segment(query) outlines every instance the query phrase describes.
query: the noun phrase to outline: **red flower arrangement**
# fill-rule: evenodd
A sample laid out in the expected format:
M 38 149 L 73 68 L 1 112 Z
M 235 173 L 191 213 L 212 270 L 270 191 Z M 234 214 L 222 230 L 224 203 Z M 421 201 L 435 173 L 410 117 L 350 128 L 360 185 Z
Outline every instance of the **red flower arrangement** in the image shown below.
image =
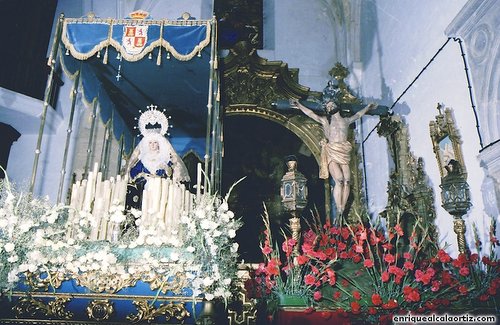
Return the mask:
M 500 265 L 494 254 L 494 249 L 500 242 L 493 236 L 494 224 L 491 228 L 491 255 L 480 258 L 478 254 L 461 254 L 456 258 L 452 258 L 445 250 L 434 247 L 433 255 L 429 254 L 433 247 L 424 247 L 432 243 L 423 225 L 416 224 L 409 237 L 398 224 L 384 231 L 376 227 L 360 224 L 340 227 L 332 225 L 328 222 L 324 225 L 315 225 L 302 233 L 302 242 L 299 250 L 295 247 L 297 241 L 286 236 L 281 249 L 286 259 L 280 259 L 280 253 L 271 248 L 272 239 L 270 233 L 269 220 L 265 212 L 264 219 L 266 227 L 264 243 L 261 247 L 265 260 L 256 272 L 256 276 L 265 286 L 266 295 L 262 296 L 268 303 L 275 301 L 280 294 L 285 293 L 306 296 L 305 302 L 311 307 L 320 310 L 349 311 L 352 315 L 364 314 L 371 323 L 387 319 L 387 315 L 409 311 L 421 313 L 432 313 L 438 311 L 448 311 L 456 308 L 457 312 L 462 313 L 480 308 L 488 308 L 490 314 L 495 307 L 494 300 L 500 296 Z

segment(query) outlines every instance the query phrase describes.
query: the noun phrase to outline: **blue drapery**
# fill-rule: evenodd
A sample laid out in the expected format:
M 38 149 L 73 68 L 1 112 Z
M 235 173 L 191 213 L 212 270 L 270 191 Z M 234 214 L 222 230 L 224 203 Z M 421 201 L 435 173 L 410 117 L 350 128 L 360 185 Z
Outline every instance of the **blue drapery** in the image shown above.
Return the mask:
M 147 105 L 153 104 L 167 111 L 172 117 L 171 143 L 181 156 L 189 151 L 194 151 L 202 158 L 205 154 L 206 125 L 210 70 L 210 48 L 206 48 L 211 42 L 211 21 L 182 20 L 176 21 L 163 20 L 101 19 L 79 19 L 65 18 L 61 38 L 63 45 L 61 61 L 67 74 L 72 75 L 79 70 L 81 74 L 81 84 L 86 101 L 90 103 L 95 99 L 99 100 L 101 120 L 105 123 L 113 117 L 113 131 L 116 138 L 124 137 L 125 150 L 129 152 L 133 144 L 133 138 L 137 133 L 134 128 L 140 110 L 145 110 Z M 131 49 L 125 46 L 124 33 L 130 28 L 141 29 L 144 42 L 142 47 Z

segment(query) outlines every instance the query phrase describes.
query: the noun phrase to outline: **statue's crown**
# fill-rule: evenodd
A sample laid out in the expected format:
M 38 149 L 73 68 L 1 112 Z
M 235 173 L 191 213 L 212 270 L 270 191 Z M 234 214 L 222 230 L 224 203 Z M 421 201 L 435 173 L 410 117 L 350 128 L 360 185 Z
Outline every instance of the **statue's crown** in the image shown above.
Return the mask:
M 141 134 L 144 136 L 148 134 L 157 133 L 164 135 L 166 135 L 170 126 L 169 123 L 169 117 L 166 116 L 163 111 L 158 110 L 156 105 L 152 105 L 147 106 L 147 110 L 143 112 L 139 111 L 141 114 L 138 120 L 138 128 Z

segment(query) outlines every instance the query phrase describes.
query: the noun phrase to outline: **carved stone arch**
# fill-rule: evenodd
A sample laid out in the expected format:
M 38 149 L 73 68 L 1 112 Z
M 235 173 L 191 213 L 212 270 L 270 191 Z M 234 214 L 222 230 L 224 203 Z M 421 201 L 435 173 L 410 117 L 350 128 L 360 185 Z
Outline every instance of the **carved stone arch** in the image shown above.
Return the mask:
M 256 105 L 248 104 L 240 104 L 238 105 L 233 105 L 225 109 L 226 116 L 239 115 L 246 115 L 259 117 L 279 124 L 286 128 L 299 137 L 312 153 L 318 165 L 320 161 L 320 155 L 321 149 L 319 143 L 323 137 L 321 127 L 319 124 L 304 116 L 295 116 L 289 117 L 269 109 L 263 108 Z

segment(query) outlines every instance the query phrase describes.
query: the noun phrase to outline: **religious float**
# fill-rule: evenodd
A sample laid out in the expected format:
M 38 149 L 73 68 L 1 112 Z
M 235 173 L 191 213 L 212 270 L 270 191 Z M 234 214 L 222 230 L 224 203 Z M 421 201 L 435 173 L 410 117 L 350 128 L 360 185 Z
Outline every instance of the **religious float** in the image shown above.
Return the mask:
M 74 81 L 71 110 L 57 205 L 17 190 L 7 179 L 2 184 L 0 219 L 0 286 L 2 291 L 0 323 L 45 324 L 108 322 L 113 323 L 179 323 L 188 324 L 218 322 L 216 317 L 224 317 L 228 301 L 233 294 L 236 283 L 238 245 L 233 239 L 241 223 L 229 209 L 226 197 L 217 194 L 220 144 L 216 140 L 220 132 L 218 121 L 218 105 L 213 95 L 217 92 L 215 20 L 197 20 L 186 13 L 176 20 L 152 20 L 146 12 L 137 11 L 125 19 L 102 19 L 91 15 L 76 19 L 60 16 L 55 33 L 49 64 L 51 68 L 41 121 L 39 139 L 43 138 L 43 130 L 49 104 L 47 99 L 53 91 L 56 70 L 60 68 Z M 129 156 L 127 166 L 116 176 L 109 176 L 108 162 L 93 163 L 89 153 L 81 177 L 72 182 L 67 200 L 63 200 L 63 183 L 76 101 L 81 99 L 93 108 L 88 154 L 98 115 L 109 126 L 108 133 L 120 141 L 119 157 Z M 180 122 L 170 135 L 167 115 L 180 116 L 180 112 L 161 110 L 150 102 L 153 97 L 160 107 L 188 107 L 193 126 L 185 128 Z M 196 179 L 191 179 L 177 151 L 193 150 L 203 159 L 195 167 Z M 142 140 L 137 146 L 130 130 L 137 126 L 128 125 L 135 115 Z M 30 190 L 34 190 L 41 140 L 36 151 Z M 148 84 L 151 74 L 162 79 L 162 86 Z M 120 110 L 116 106 L 116 89 L 121 89 Z M 170 89 L 175 96 L 166 95 L 165 89 Z M 221 305 L 223 313 L 213 313 Z M 127 78 L 141 81 L 133 84 Z M 180 88 L 179 77 L 184 80 Z

